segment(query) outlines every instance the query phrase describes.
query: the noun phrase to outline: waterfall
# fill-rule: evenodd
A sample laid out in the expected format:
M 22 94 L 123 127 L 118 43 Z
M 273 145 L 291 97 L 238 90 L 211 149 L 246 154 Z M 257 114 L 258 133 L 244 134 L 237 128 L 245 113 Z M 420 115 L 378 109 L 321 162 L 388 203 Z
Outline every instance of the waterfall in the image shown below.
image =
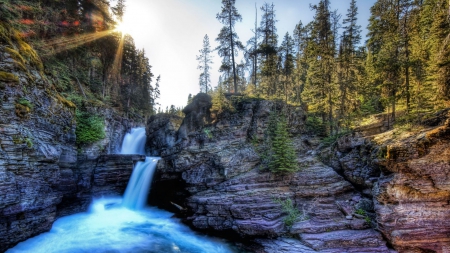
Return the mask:
M 236 252 L 225 241 L 196 234 L 176 219 L 171 218 L 174 214 L 151 207 L 144 208 L 149 190 L 152 176 L 159 158 L 153 157 L 147 157 L 145 162 L 138 162 L 133 170 L 130 180 L 123 198 L 102 198 L 94 200 L 90 207 L 88 212 L 75 214 L 58 219 L 53 225 L 51 231 L 29 239 L 8 250 L 7 253 L 76 253 L 91 252 L 106 253 L 110 252 L 131 253 L 159 253 L 163 252 L 174 253 L 186 253 L 190 252 L 203 253 L 231 253 Z M 144 128 L 136 128 L 124 137 L 121 154 L 144 154 L 144 150 L 146 137 Z
M 146 157 L 145 162 L 138 162 L 135 166 L 123 197 L 122 205 L 128 208 L 136 210 L 141 209 L 145 206 L 154 172 L 159 158 L 155 157 Z M 145 145 L 146 139 L 145 128 L 133 128 L 129 134 L 128 132 L 124 138 L 121 150 L 121 154 L 140 154 L 144 155 Z

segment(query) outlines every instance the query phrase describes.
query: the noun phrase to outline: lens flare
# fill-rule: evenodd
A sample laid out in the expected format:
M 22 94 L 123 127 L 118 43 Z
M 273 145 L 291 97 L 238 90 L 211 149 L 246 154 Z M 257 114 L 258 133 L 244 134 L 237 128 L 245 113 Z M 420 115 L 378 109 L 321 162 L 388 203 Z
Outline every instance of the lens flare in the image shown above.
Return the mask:
M 128 33 L 132 30 L 131 29 L 130 25 L 125 22 L 119 22 L 115 29 L 115 31 L 122 33 L 122 37 L 123 36 L 126 34 L 130 34 Z

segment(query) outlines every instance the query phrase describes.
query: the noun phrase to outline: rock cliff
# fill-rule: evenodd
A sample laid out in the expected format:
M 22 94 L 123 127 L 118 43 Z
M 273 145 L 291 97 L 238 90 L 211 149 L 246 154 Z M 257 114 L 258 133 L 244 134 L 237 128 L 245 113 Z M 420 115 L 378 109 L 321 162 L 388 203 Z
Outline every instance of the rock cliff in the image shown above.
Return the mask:
M 302 131 L 305 114 L 300 108 L 283 107 L 283 103 L 253 99 L 233 101 L 233 109 L 218 114 L 216 118 L 210 118 L 209 109 L 211 105 L 209 98 L 203 94 L 194 98 L 192 103 L 185 112 L 186 116 L 178 131 L 174 131 L 175 121 L 150 118 L 148 129 L 155 129 L 149 135 L 157 131 L 172 137 L 166 142 L 151 146 L 163 159 L 159 164 L 152 187 L 151 198 L 154 204 L 177 211 L 171 202 L 181 206 L 180 214 L 188 224 L 197 229 L 221 235 L 241 237 L 253 242 L 248 249 L 257 252 L 390 252 L 382 235 L 371 227 L 372 218 L 364 213 L 374 212 L 372 202 L 356 190 L 354 186 L 328 166 L 319 161 L 316 154 L 317 140 L 304 138 L 298 135 L 293 138 L 298 156 L 298 164 L 302 168 L 299 172 L 287 175 L 278 175 L 264 170 L 265 165 L 261 149 L 269 126 L 271 112 L 284 110 L 288 118 L 291 133 L 297 134 Z M 293 210 L 297 210 L 295 222 L 289 223 L 286 219 Z M 360 215 L 355 214 L 359 208 L 364 212 Z
M 122 195 L 135 161 L 143 159 L 139 156 L 129 156 L 125 157 L 105 156 L 108 152 L 112 152 L 120 146 L 120 142 L 129 124 L 110 109 L 100 109 L 105 117 L 106 139 L 92 145 L 83 147 L 82 152 L 77 151 L 75 129 L 75 106 L 52 89 L 51 80 L 44 73 L 37 55 L 34 63 L 19 58 L 17 51 L 19 47 L 28 48 L 29 52 L 34 52 L 24 41 L 20 46 L 12 42 L 9 46 L 0 45 L 0 253 L 17 243 L 40 233 L 48 231 L 56 218 L 78 212 L 85 211 L 92 198 L 106 194 Z
M 422 126 L 412 131 L 404 131 L 400 129 L 396 129 L 380 134 L 365 136 L 364 132 L 347 136 L 339 140 L 335 149 L 329 160 L 333 165 L 348 181 L 357 186 L 368 196 L 372 196 L 376 218 L 376 226 L 398 252 L 450 252 L 450 177 L 450 119 L 449 110 L 444 110 L 424 122 Z

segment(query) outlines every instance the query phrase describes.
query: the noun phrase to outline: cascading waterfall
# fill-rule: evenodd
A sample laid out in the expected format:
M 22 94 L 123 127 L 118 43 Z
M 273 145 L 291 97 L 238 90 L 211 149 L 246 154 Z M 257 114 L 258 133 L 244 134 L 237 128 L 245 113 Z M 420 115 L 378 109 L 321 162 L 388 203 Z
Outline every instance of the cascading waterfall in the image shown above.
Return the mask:
M 145 161 L 136 164 L 123 198 L 102 198 L 93 201 L 88 212 L 76 214 L 58 219 L 53 225 L 51 231 L 32 238 L 7 251 L 9 253 L 23 253 L 27 252 L 40 253 L 88 253 L 92 252 L 99 253 L 113 252 L 128 253 L 159 253 L 182 252 L 208 253 L 212 252 L 219 253 L 233 253 L 229 246 L 220 240 L 198 235 L 182 224 L 176 219 L 171 218 L 173 214 L 159 209 L 145 206 L 152 176 L 159 158 L 147 157 Z M 121 154 L 144 154 L 145 138 L 145 128 L 136 128 L 126 135 L 123 142 Z
M 137 210 L 138 209 L 142 209 L 145 205 L 149 191 L 153 175 L 159 158 L 153 157 L 146 157 L 145 162 L 138 162 L 135 167 L 132 174 L 124 195 L 122 205 L 128 208 Z M 124 138 L 121 150 L 121 154 L 145 154 L 145 146 L 146 136 L 144 128 L 134 128 Z

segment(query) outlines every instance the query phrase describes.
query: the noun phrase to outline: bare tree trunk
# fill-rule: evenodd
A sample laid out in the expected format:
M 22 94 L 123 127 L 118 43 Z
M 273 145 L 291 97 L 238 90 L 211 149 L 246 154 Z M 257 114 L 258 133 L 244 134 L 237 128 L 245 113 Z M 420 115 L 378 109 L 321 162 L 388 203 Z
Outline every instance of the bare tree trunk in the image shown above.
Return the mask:
M 237 93 L 237 79 L 235 65 L 234 48 L 233 32 L 232 27 L 232 23 L 231 14 L 230 12 L 229 19 L 230 35 L 231 49 L 232 61 L 234 85 L 234 93 Z

